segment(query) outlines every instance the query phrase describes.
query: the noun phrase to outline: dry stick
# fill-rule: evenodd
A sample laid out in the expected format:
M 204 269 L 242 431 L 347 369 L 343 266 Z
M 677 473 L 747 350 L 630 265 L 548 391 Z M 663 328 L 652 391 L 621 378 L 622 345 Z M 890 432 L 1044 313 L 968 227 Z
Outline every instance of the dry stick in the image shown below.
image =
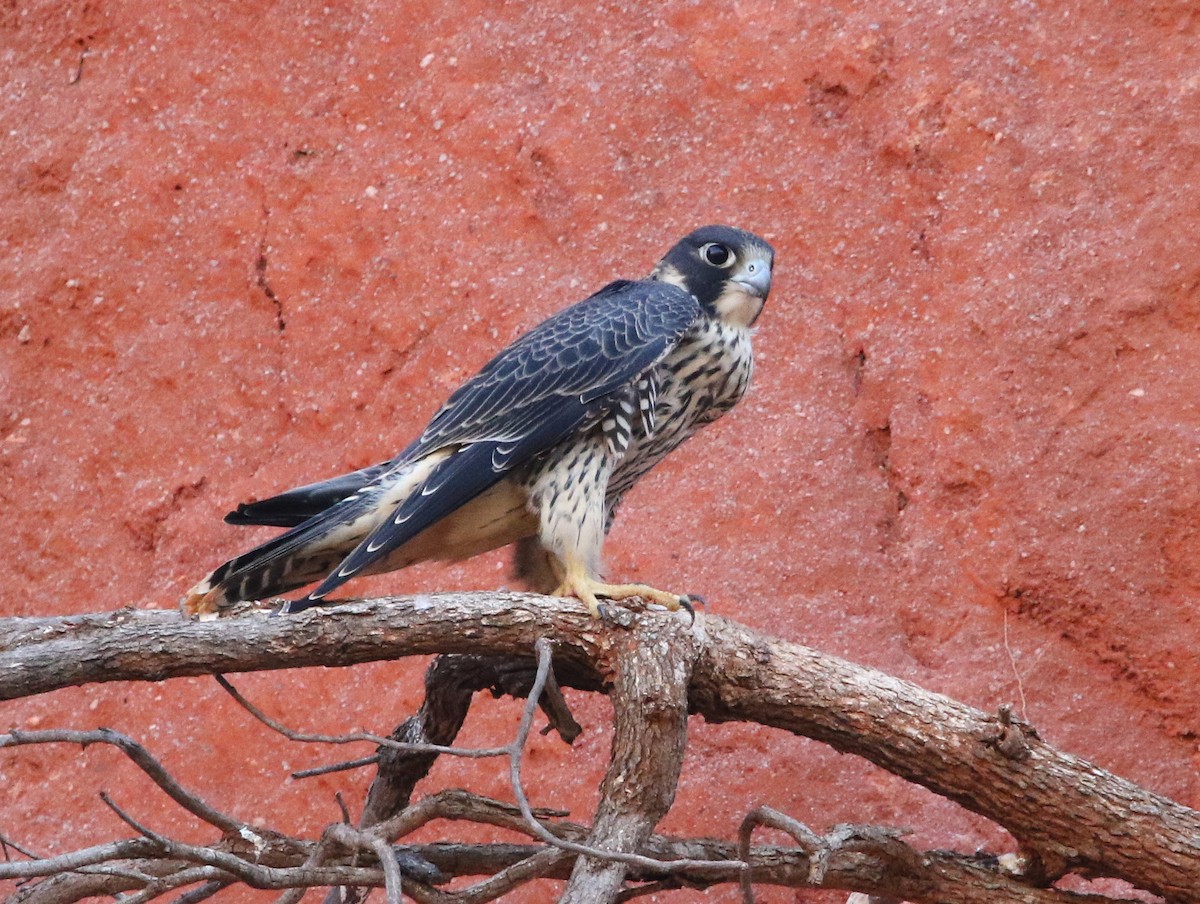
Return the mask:
M 446 754 L 468 758 L 488 758 L 504 756 L 509 753 L 509 747 L 471 749 L 431 744 L 400 742 L 383 736 L 361 731 L 335 735 L 299 732 L 289 728 L 266 714 L 248 700 L 221 674 L 213 676 L 220 686 L 254 717 L 268 727 L 292 741 L 307 743 L 322 743 L 336 745 L 367 742 L 407 752 Z
M 802 823 L 768 807 L 759 807 L 749 813 L 743 820 L 739 829 L 738 848 L 739 854 L 747 863 L 751 863 L 751 842 L 754 829 L 761 825 L 780 829 L 793 837 L 810 860 L 810 869 L 809 874 L 811 879 L 815 864 L 814 857 L 823 847 L 823 840 Z M 745 904 L 755 904 L 755 898 L 750 871 L 746 870 L 740 877 L 740 887 Z
M 200 866 L 180 870 L 168 876 L 153 879 L 140 891 L 121 897 L 120 904 L 144 904 L 171 890 L 199 882 L 206 882 L 205 888 L 216 887 L 198 900 L 202 900 L 231 883 L 232 878 L 222 870 L 209 866 Z
M 385 840 L 377 838 L 372 840 L 371 847 L 382 866 L 384 872 L 386 897 L 388 904 L 402 904 L 402 897 L 401 893 L 402 879 L 400 868 L 393 851 Z
M 351 819 L 349 810 L 344 800 L 340 790 L 335 793 L 334 797 L 342 816 L 342 822 L 345 824 L 351 824 Z
M 378 764 L 380 756 L 376 754 L 367 757 L 291 772 L 291 778 L 299 780 L 339 772 L 346 771 Z
M 746 857 L 752 832 L 759 825 L 783 830 L 797 840 L 809 861 L 804 883 L 805 887 L 845 889 L 884 895 L 880 900 L 901 899 L 916 902 L 954 901 L 961 904 L 1134 904 L 1123 899 L 1077 894 L 1053 888 L 1035 888 L 1006 874 L 994 864 L 942 851 L 919 852 L 900 840 L 901 831 L 871 826 L 838 825 L 825 836 L 818 836 L 808 826 L 769 807 L 760 807 L 748 814 L 739 829 L 739 852 Z M 744 902 L 754 902 L 753 889 L 743 880 L 742 889 Z
M 128 736 L 109 729 L 102 728 L 88 731 L 62 730 L 44 730 L 32 731 L 14 730 L 5 735 L 0 733 L 0 748 L 32 744 L 61 743 L 79 744 L 85 747 L 95 743 L 109 744 L 118 748 L 144 772 L 169 797 L 189 812 L 228 835 L 239 835 L 249 838 L 258 836 L 249 826 L 216 810 L 178 783 L 146 748 Z
M 513 830 L 535 837 L 537 832 L 524 820 L 519 807 L 479 796 L 460 789 L 447 789 L 425 798 L 385 821 L 370 827 L 369 831 L 393 841 L 415 831 L 427 823 L 437 819 L 469 821 Z M 535 820 L 566 816 L 566 811 L 543 808 L 532 808 Z M 582 833 L 582 827 L 575 827 Z
M 148 839 L 140 838 L 107 843 L 82 849 L 51 857 L 39 858 L 28 861 L 10 861 L 0 865 L 0 880 L 25 879 L 55 875 L 61 873 L 81 871 L 112 860 L 123 860 L 148 856 L 158 849 Z
M 487 879 L 473 885 L 455 894 L 455 900 L 462 904 L 478 904 L 496 899 L 522 884 L 544 876 L 565 860 L 570 858 L 569 852 L 556 848 L 545 848 L 532 855 L 497 872 Z
M 364 849 L 373 852 L 379 861 L 384 874 L 384 885 L 389 904 L 401 904 L 401 889 L 410 889 L 415 886 L 414 882 L 406 882 L 400 864 L 397 851 L 392 848 L 387 838 L 374 829 L 361 830 L 345 823 L 338 823 L 327 827 L 324 840 L 334 840 L 342 847 L 355 850 Z M 410 855 L 416 859 L 440 878 L 442 874 L 421 858 Z
M 323 865 L 328 855 L 330 845 L 327 840 L 327 836 L 323 836 L 303 864 L 307 868 L 314 868 Z M 290 889 L 277 898 L 275 904 L 297 904 L 309 889 L 302 887 Z
M 11 848 L 26 857 L 33 859 L 42 859 L 30 850 L 13 841 L 0 832 L 0 849 L 3 849 L 4 858 L 6 862 L 11 860 L 8 849 Z

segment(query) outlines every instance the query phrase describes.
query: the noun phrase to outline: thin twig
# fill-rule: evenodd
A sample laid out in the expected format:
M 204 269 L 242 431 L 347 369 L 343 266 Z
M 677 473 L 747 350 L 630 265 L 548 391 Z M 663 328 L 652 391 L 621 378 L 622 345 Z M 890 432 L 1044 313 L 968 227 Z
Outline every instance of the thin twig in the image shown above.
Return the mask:
M 27 861 L 9 861 L 0 865 L 0 880 L 27 879 L 55 875 L 61 873 L 81 871 L 89 867 L 109 861 L 131 859 L 148 856 L 157 850 L 157 846 L 145 838 L 137 838 L 98 845 L 47 858 L 39 858 Z
M 171 904 L 197 904 L 208 899 L 225 888 L 232 884 L 231 880 L 225 879 L 218 879 L 207 882 L 203 885 L 186 893 L 175 899 Z M 124 898 L 121 904 L 125 904 Z
M 171 840 L 163 836 L 159 835 L 141 824 L 114 802 L 107 792 L 101 791 L 99 795 L 102 801 L 123 821 L 140 834 L 165 849 L 171 845 Z
M 0 834 L 0 847 L 3 851 L 5 861 L 10 861 L 9 847 L 26 857 L 36 860 L 41 858 L 30 850 L 13 841 L 3 834 Z
M 556 848 L 547 848 L 496 873 L 487 879 L 466 888 L 456 893 L 455 897 L 459 904 L 478 904 L 496 899 L 522 884 L 544 876 L 570 856 L 569 852 Z
M 551 670 L 547 677 L 542 698 L 538 702 L 549 718 L 549 723 L 540 731 L 543 736 L 553 731 L 557 731 L 562 740 L 570 746 L 583 730 L 574 718 L 553 670 Z
M 207 866 L 199 866 L 180 870 L 171 875 L 153 879 L 141 891 L 121 897 L 121 904 L 144 904 L 171 890 L 198 882 L 206 882 L 205 886 L 180 897 L 192 900 L 203 900 L 230 884 L 234 879 L 227 873 L 215 867 Z M 198 898 L 188 898 L 193 894 L 211 886 L 217 887 Z
M 349 810 L 340 791 L 336 791 L 334 796 L 342 817 L 342 823 L 349 824 L 352 822 Z
M 463 820 L 517 831 L 533 837 L 538 837 L 525 821 L 518 807 L 458 789 L 447 789 L 424 799 L 400 812 L 390 819 L 370 827 L 371 831 L 391 841 L 403 838 L 434 819 Z M 532 811 L 536 819 L 562 818 L 568 815 L 567 811 L 535 807 Z M 584 829 L 576 825 L 575 829 L 582 837 Z
M 1016 684 L 1021 705 L 1021 716 L 1022 720 L 1028 720 L 1028 713 L 1026 697 L 1021 674 L 1017 664 L 1014 652 L 1010 644 L 1009 629 L 1009 616 L 1008 609 L 1006 606 L 1003 610 L 1003 644 Z
M 651 894 L 678 889 L 681 885 L 680 881 L 674 878 L 665 878 L 625 888 L 615 897 L 616 904 L 620 904 Z
M 290 777 L 297 780 L 365 767 L 378 764 L 380 755 L 376 754 L 371 756 L 361 758 L 293 772 Z
M 59 743 L 79 744 L 85 747 L 97 743 L 107 744 L 118 748 L 153 781 L 169 797 L 189 812 L 228 835 L 255 834 L 249 826 L 213 808 L 179 784 L 147 749 L 130 737 L 110 729 L 101 728 L 92 731 L 60 730 L 55 729 L 34 731 L 14 730 L 0 736 L 0 748 L 32 744 Z
M 328 855 L 333 842 L 328 831 L 326 831 L 304 862 L 303 867 L 311 869 L 323 865 Z M 288 890 L 276 900 L 275 904 L 298 904 L 308 889 L 302 887 L 297 887 Z
M 510 752 L 508 747 L 470 749 L 431 744 L 400 742 L 388 737 L 360 731 L 334 735 L 300 732 L 292 729 L 271 717 L 249 701 L 222 675 L 216 674 L 214 678 L 233 698 L 257 720 L 290 740 L 305 743 L 321 743 L 337 745 L 353 743 L 370 743 L 407 752 L 444 754 L 469 758 L 487 758 L 505 756 Z
M 811 880 L 819 854 L 828 851 L 828 846 L 824 840 L 803 823 L 770 807 L 760 806 L 746 815 L 739 828 L 738 839 L 738 854 L 747 864 L 751 864 L 751 841 L 754 830 L 760 826 L 775 828 L 785 832 L 795 839 L 804 853 L 809 859 L 809 871 Z M 745 870 L 740 877 L 740 885 L 744 904 L 756 904 L 750 870 Z

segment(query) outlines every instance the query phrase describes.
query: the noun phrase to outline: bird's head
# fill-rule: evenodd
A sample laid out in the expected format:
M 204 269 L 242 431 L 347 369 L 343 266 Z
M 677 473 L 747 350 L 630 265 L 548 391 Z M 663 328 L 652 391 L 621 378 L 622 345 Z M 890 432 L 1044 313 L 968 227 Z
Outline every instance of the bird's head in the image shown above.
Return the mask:
M 723 225 L 710 225 L 696 230 L 679 241 L 657 265 L 651 275 L 652 279 L 671 283 L 694 295 L 709 314 L 735 326 L 750 327 L 760 314 L 770 289 L 775 250 L 765 240 L 749 232 Z

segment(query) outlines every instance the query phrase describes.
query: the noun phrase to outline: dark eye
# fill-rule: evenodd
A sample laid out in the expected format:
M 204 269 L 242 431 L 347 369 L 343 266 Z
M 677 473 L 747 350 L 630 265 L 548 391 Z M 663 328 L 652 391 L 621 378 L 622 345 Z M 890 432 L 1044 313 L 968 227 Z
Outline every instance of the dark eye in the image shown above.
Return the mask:
M 723 268 L 729 266 L 734 261 L 734 253 L 726 246 L 719 243 L 708 243 L 701 247 L 700 254 L 703 260 L 709 264 L 714 266 Z

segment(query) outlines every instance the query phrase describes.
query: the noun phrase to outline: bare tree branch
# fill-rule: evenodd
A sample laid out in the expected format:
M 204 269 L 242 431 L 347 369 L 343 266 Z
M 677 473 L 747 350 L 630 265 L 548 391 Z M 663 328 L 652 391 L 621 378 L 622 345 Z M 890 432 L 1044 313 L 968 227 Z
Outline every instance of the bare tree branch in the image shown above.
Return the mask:
M 1172 901 L 1200 902 L 1200 814 L 1044 743 L 1033 729 L 1006 713 L 994 717 L 901 680 L 793 644 L 765 637 L 733 622 L 709 619 L 711 643 L 697 664 L 690 705 L 711 721 L 755 721 L 829 743 L 833 748 L 865 757 L 881 767 L 994 820 L 1017 838 L 1034 860 L 1031 871 L 1050 881 L 1072 869 L 1093 876 L 1115 876 Z
M 426 673 L 426 696 L 418 713 L 401 724 L 391 734 L 391 740 L 399 742 L 396 747 L 380 750 L 378 773 L 370 788 L 361 823 L 364 828 L 389 818 L 408 806 L 413 788 L 429 771 L 438 753 L 452 743 L 461 728 L 474 694 L 485 689 L 496 695 L 505 694 L 516 697 L 527 697 L 532 689 L 536 668 L 534 661 L 526 654 L 518 656 L 440 655 Z M 568 744 L 582 731 L 570 714 L 558 688 L 557 671 L 569 686 L 598 691 L 603 687 L 594 675 L 556 663 L 555 671 L 547 675 L 546 690 L 539 702 L 553 727 Z M 501 750 L 509 754 L 510 746 Z
M 751 721 L 811 737 L 860 756 L 996 821 L 1021 841 L 1031 866 L 1023 877 L 1005 877 L 987 865 L 978 868 L 1025 889 L 1073 870 L 1089 876 L 1116 876 L 1178 904 L 1200 902 L 1200 814 L 1050 747 L 1010 713 L 986 714 L 910 684 L 712 616 L 699 618 L 706 633 L 687 684 L 688 707 L 711 721 Z M 555 674 L 607 689 L 616 685 L 621 643 L 650 623 L 673 621 L 664 613 L 630 614 L 629 626 L 597 624 L 573 602 L 519 594 L 451 594 L 434 597 L 358 602 L 278 620 L 257 615 L 205 623 L 181 622 L 173 612 L 126 611 L 65 619 L 0 620 L 0 698 L 11 698 L 91 681 L 160 680 L 166 677 L 316 665 L 332 666 L 430 652 L 468 653 L 484 647 L 496 656 L 528 657 L 528 648 L 541 636 L 555 644 Z M 630 874 L 654 878 L 644 865 L 626 859 Z M 682 657 L 673 640 L 667 647 L 668 658 Z M 11 734 L 0 737 L 0 746 L 14 743 Z M 376 868 L 368 885 L 383 880 Z M 837 872 L 830 866 L 825 879 L 832 882 Z M 1011 900 L 1068 900 L 1030 897 Z
M 378 764 L 380 759 L 379 754 L 360 758 L 292 772 L 290 776 L 294 779 L 309 778 L 344 771 L 352 770 Z
M 222 675 L 214 675 L 217 682 L 233 699 L 256 719 L 290 740 L 303 743 L 318 743 L 336 745 L 355 743 L 371 743 L 409 753 L 447 754 L 467 758 L 492 758 L 508 755 L 509 747 L 471 749 L 417 742 L 403 742 L 369 732 L 359 731 L 335 735 L 320 733 L 301 732 L 290 728 L 266 714 L 248 700 Z
M 608 851 L 632 854 L 638 852 L 658 821 L 666 814 L 674 799 L 686 745 L 688 686 L 693 665 L 701 650 L 700 638 L 676 619 L 639 620 L 635 629 L 614 639 L 614 681 L 610 696 L 614 707 L 615 725 L 611 761 L 602 783 L 599 807 L 588 845 Z M 561 901 L 565 904 L 581 904 L 615 900 L 626 875 L 626 864 L 617 860 L 580 857 Z M 677 650 L 676 656 L 663 656 L 665 649 Z
M 169 797 L 189 812 L 227 834 L 240 834 L 250 838 L 256 833 L 247 825 L 212 808 L 197 796 L 183 788 L 142 745 L 125 735 L 110 729 L 101 728 L 89 731 L 57 730 L 24 731 L 14 729 L 7 734 L 0 734 L 0 748 L 38 744 L 55 743 L 79 744 L 85 747 L 92 744 L 108 744 L 116 747 L 124 753 Z

